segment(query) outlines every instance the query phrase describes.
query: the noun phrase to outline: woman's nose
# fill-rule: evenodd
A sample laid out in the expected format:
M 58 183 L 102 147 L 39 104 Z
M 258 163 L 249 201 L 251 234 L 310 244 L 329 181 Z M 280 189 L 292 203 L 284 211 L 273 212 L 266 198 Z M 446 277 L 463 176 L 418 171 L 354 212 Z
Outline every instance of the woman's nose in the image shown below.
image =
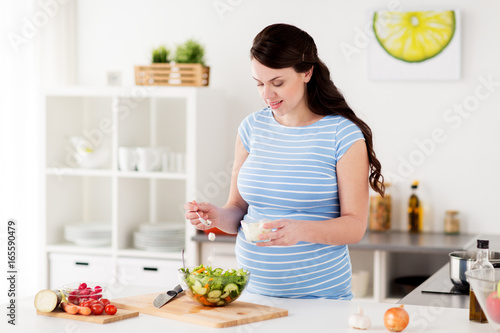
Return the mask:
M 274 94 L 274 92 L 271 86 L 269 85 L 263 87 L 262 95 L 263 99 L 268 100 L 272 98 Z

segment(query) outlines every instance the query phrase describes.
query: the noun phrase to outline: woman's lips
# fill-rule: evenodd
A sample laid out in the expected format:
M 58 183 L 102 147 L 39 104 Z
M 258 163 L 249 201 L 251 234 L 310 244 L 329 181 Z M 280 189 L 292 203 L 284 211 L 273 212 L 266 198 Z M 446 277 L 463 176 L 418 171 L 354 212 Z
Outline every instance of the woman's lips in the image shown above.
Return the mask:
M 283 100 L 275 102 L 270 102 L 269 105 L 273 110 L 278 109 L 281 105 L 283 101 Z

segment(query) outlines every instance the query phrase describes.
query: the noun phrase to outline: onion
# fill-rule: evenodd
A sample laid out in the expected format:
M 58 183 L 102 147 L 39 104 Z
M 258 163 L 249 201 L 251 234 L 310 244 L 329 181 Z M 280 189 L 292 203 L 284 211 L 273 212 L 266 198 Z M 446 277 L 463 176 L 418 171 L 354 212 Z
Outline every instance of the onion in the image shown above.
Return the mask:
M 400 307 L 391 308 L 386 311 L 384 315 L 384 323 L 387 329 L 392 332 L 400 332 L 404 330 L 408 326 L 409 322 L 409 316 L 402 304 Z

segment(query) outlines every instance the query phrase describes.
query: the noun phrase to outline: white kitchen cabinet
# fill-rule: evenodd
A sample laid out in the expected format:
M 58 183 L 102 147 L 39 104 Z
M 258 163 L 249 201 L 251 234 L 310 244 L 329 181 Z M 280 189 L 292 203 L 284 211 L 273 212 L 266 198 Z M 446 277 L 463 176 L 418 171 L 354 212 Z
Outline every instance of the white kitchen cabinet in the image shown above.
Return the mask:
M 84 255 L 82 254 L 68 254 L 52 253 L 49 255 L 50 279 L 49 288 L 54 289 L 58 289 L 66 284 L 76 282 L 98 282 L 108 284 L 112 284 L 115 278 L 113 260 L 111 256 Z
M 216 202 L 227 195 L 230 183 L 222 184 L 219 179 L 229 179 L 231 158 L 227 156 L 230 149 L 225 135 L 227 117 L 223 95 L 220 91 L 205 87 L 66 87 L 51 89 L 45 92 L 42 99 L 44 109 L 41 148 L 43 159 L 44 180 L 42 200 L 43 214 L 43 251 L 47 259 L 44 263 L 43 285 L 53 284 L 57 270 L 74 269 L 74 264 L 49 266 L 49 255 L 62 254 L 107 256 L 112 259 L 108 269 L 115 275 L 118 262 L 124 258 L 140 258 L 144 260 L 172 260 L 178 265 L 181 259 L 180 251 L 169 252 L 141 250 L 133 247 L 133 234 L 140 224 L 164 222 L 186 226 L 184 243 L 186 264 L 192 265 L 198 264 L 199 245 L 191 239 L 196 230 L 184 219 L 183 203 L 193 200 Z M 161 171 L 121 171 L 118 165 L 118 150 L 122 147 L 160 147 L 168 149 L 182 163 L 172 164 L 165 160 L 166 169 Z M 79 246 L 64 239 L 64 226 L 77 223 L 89 223 L 108 224 L 111 229 L 111 243 L 102 247 Z M 92 145 L 96 158 L 85 165 L 79 164 L 74 154 L 75 149 L 71 141 L 75 136 Z
M 179 283 L 177 271 L 182 266 L 182 262 L 177 260 L 150 259 L 134 258 L 118 258 L 117 263 L 117 281 L 122 285 L 134 285 L 139 286 L 143 285 L 154 286 L 158 286 L 160 291 L 162 287 L 173 289 L 173 287 Z

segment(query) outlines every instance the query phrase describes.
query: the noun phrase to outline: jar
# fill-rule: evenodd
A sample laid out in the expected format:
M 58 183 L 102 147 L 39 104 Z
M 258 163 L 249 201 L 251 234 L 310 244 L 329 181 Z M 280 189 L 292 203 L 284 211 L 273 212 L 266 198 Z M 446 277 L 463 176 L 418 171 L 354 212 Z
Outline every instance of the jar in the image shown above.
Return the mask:
M 386 182 L 385 186 L 386 188 L 384 197 L 377 193 L 373 191 L 370 196 L 369 215 L 369 227 L 370 231 L 374 231 L 378 232 L 390 230 L 391 226 L 391 210 L 392 206 L 391 199 L 391 184 Z
M 444 227 L 444 232 L 447 234 L 459 234 L 460 228 L 460 221 L 458 215 L 458 211 L 454 210 L 449 210 L 445 212 Z

